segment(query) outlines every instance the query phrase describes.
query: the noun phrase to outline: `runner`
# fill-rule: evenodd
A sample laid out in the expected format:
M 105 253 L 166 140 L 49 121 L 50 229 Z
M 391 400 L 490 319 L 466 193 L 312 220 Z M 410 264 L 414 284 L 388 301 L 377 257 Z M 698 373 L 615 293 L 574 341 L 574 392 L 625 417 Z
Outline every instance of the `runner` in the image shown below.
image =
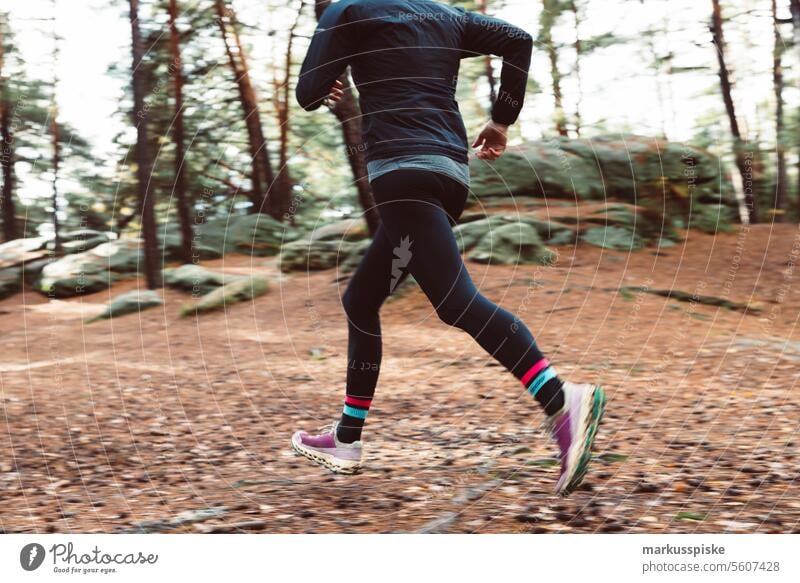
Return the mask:
M 472 145 L 478 158 L 494 161 L 505 151 L 508 127 L 518 119 L 524 100 L 533 42 L 529 33 L 499 19 L 426 0 L 342 0 L 327 7 L 313 36 L 296 88 L 297 101 L 308 111 L 343 98 L 343 86 L 338 79 L 349 64 L 359 94 L 369 179 L 382 223 L 342 297 L 349 327 L 348 360 L 344 409 L 339 420 L 316 436 L 300 430 L 291 437 L 294 450 L 337 473 L 355 473 L 362 465 L 362 430 L 375 393 L 382 353 L 379 313 L 381 305 L 408 274 L 412 274 L 444 323 L 464 330 L 521 382 L 545 411 L 560 452 L 561 472 L 555 492 L 566 496 L 581 483 L 591 456 L 591 448 L 603 411 L 605 397 L 601 387 L 563 382 L 538 348 L 528 328 L 512 314 L 488 300 L 477 290 L 462 260 L 452 228 L 463 211 L 469 190 L 467 134 L 454 96 L 461 58 L 491 54 L 503 57 L 499 89 L 489 120 Z

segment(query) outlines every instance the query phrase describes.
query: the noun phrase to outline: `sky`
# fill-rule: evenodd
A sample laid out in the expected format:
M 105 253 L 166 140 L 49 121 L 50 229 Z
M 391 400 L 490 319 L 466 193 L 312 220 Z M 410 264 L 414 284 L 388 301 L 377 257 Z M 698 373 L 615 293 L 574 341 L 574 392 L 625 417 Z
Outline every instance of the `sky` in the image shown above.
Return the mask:
M 649 66 L 645 43 L 626 43 L 600 50 L 581 61 L 583 96 L 580 110 L 588 133 L 598 133 L 591 127 L 602 122 L 609 130 L 654 135 L 664 128 L 671 140 L 690 140 L 701 117 L 721 135 L 727 130 L 727 121 L 716 84 L 715 55 L 707 28 L 711 2 L 692 0 L 596 0 L 589 3 L 580 32 L 584 38 L 611 31 L 622 37 L 637 38 L 642 29 L 667 21 L 674 33 L 654 40 L 657 54 L 673 51 L 678 57 L 674 64 L 687 67 L 706 67 L 705 71 L 673 75 L 659 87 Z M 125 80 L 107 75 L 111 63 L 130 63 L 130 31 L 125 0 L 56 0 L 56 25 L 59 37 L 58 94 L 61 120 L 68 122 L 93 143 L 99 160 L 111 150 L 111 139 L 124 127 L 122 119 L 114 116 Z M 769 139 L 772 129 L 758 121 L 757 108 L 771 107 L 771 74 L 772 30 L 768 13 L 761 11 L 746 19 L 746 27 L 731 24 L 727 32 L 732 64 L 736 64 L 733 78 L 746 79 L 735 86 L 735 98 L 744 130 Z M 40 20 L 52 14 L 52 0 L 3 0 L 3 6 L 11 15 L 18 46 L 29 65 L 30 75 L 50 79 L 52 74 L 51 23 Z M 529 97 L 519 124 L 525 137 L 536 138 L 552 133 L 552 94 L 547 56 L 543 50 L 535 48 L 531 73 L 542 91 Z M 293 1 L 233 0 L 242 21 L 262 26 L 286 21 L 292 14 Z M 540 3 L 533 0 L 506 0 L 504 9 L 490 12 L 536 34 Z M 561 53 L 566 113 L 574 112 L 577 89 L 575 76 L 570 74 L 574 61 L 572 51 L 566 47 Z M 260 77 L 259 63 L 271 57 L 270 37 L 249 33 L 246 39 L 252 46 L 253 77 Z M 575 37 L 571 18 L 567 15 L 554 31 L 555 40 L 570 44 Z M 790 86 L 785 93 L 789 108 L 800 103 L 798 91 Z M 763 9 L 767 3 L 741 0 L 734 7 L 739 11 L 757 6 Z M 304 49 L 305 41 L 298 40 L 297 53 Z M 270 4 L 278 7 L 271 11 L 265 8 Z

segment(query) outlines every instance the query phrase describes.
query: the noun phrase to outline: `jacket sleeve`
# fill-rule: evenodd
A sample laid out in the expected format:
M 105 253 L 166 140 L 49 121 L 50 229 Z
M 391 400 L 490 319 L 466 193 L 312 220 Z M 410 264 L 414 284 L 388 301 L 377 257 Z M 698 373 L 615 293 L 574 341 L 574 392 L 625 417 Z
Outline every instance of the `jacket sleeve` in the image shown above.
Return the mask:
M 347 14 L 350 3 L 343 1 L 329 5 L 320 18 L 301 69 L 295 92 L 297 102 L 307 111 L 318 109 L 329 93 L 335 81 L 346 69 L 353 51 L 352 40 L 354 35 L 353 26 L 348 26 Z
M 499 19 L 473 12 L 465 11 L 464 16 L 465 25 L 461 42 L 462 57 L 481 55 L 497 55 L 503 58 L 499 91 L 492 109 L 492 118 L 495 122 L 507 125 L 513 124 L 520 114 L 524 101 L 533 44 L 533 37 L 523 30 Z

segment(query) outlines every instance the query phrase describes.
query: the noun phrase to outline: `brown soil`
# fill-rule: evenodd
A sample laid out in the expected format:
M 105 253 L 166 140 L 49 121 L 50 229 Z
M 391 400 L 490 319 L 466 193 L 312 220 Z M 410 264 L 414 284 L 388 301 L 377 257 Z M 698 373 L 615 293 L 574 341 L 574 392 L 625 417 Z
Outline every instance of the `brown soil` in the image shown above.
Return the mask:
M 765 226 L 716 237 L 691 232 L 684 243 L 659 252 L 649 249 L 629 254 L 584 246 L 562 247 L 555 267 L 468 267 L 485 295 L 521 316 L 564 378 L 603 383 L 610 400 L 586 485 L 566 501 L 550 494 L 557 476 L 553 446 L 541 427 L 543 416 L 516 380 L 479 349 L 466 334 L 441 324 L 418 289 L 392 300 L 383 308 L 384 365 L 367 432 L 367 464 L 355 477 L 335 476 L 295 455 L 288 446 L 291 433 L 298 428 L 314 429 L 335 419 L 341 407 L 346 355 L 346 325 L 339 301 L 343 288 L 334 271 L 281 277 L 273 260 L 230 256 L 206 266 L 238 273 L 265 272 L 275 281 L 270 294 L 218 313 L 179 320 L 177 312 L 187 295 L 166 290 L 164 307 L 110 321 L 84 324 L 110 298 L 141 283 L 129 280 L 108 291 L 68 301 L 51 301 L 29 291 L 0 303 L 4 355 L 0 368 L 0 532 L 224 531 L 261 530 L 268 532 L 542 532 L 546 531 L 611 532 L 800 532 L 797 380 L 800 376 L 800 287 L 791 279 L 800 251 L 800 230 L 789 225 Z M 617 292 L 623 285 L 673 289 L 754 305 L 761 313 L 742 312 L 641 293 Z

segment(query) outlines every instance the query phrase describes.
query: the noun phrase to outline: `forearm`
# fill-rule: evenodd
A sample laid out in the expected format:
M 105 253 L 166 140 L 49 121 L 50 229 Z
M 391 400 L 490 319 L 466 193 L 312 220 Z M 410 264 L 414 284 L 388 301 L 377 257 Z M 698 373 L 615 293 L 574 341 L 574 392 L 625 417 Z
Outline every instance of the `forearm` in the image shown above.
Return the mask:
M 467 56 L 478 55 L 497 55 L 503 58 L 499 91 L 492 112 L 492 119 L 497 123 L 505 125 L 513 124 L 517 119 L 524 103 L 533 42 L 531 35 L 523 30 L 500 19 L 472 12 L 466 12 L 466 22 L 463 41 L 463 48 Z
M 500 87 L 492 111 L 492 120 L 497 123 L 505 125 L 511 125 L 518 119 L 524 103 L 531 57 L 532 45 L 532 38 L 526 33 L 519 31 L 525 36 L 519 38 L 517 42 L 513 43 L 511 50 L 507 51 L 503 57 Z

